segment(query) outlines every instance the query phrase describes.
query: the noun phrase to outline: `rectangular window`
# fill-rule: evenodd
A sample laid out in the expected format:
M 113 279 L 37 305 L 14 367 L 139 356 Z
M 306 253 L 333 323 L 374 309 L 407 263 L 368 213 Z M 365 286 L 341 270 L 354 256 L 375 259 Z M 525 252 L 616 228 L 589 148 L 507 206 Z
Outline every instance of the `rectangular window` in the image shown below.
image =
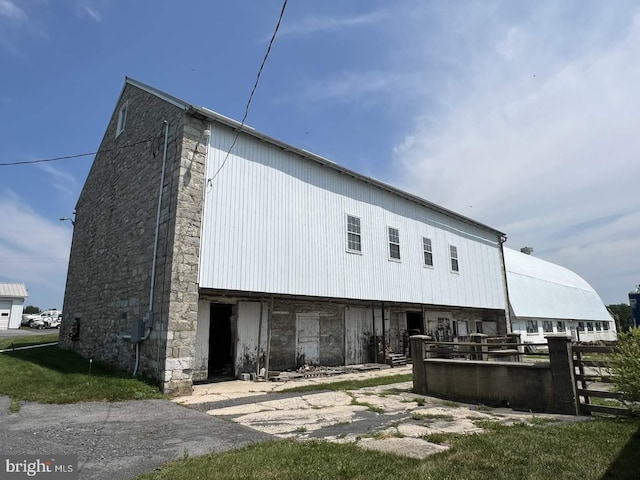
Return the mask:
M 458 257 L 457 247 L 453 245 L 450 245 L 451 272 L 459 272 L 459 268 Z
M 594 332 L 594 327 L 593 322 L 587 322 L 587 330 L 592 332 L 593 330 Z
M 128 102 L 127 102 L 120 108 L 118 116 L 118 121 L 117 126 L 116 137 L 117 137 L 124 131 L 126 123 L 128 106 Z
M 357 253 L 361 253 L 362 249 L 361 242 L 361 229 L 360 218 L 354 216 L 348 215 L 347 218 L 347 251 Z
M 400 251 L 399 234 L 399 230 L 395 228 L 389 227 L 388 226 L 389 249 L 389 256 L 391 260 L 400 260 Z
M 548 333 L 552 333 L 553 331 L 553 322 L 551 321 L 543 321 L 543 332 Z
M 537 334 L 538 332 L 538 322 L 534 320 L 528 320 L 527 323 L 526 330 L 528 334 Z
M 557 321 L 556 327 L 558 332 L 565 332 L 566 330 L 564 321 Z
M 585 330 L 585 323 L 583 322 L 579 322 L 578 325 L 578 330 L 584 332 Z
M 605 321 L 604 323 L 603 321 L 603 329 L 606 331 L 610 330 L 609 329 L 609 322 Z
M 433 265 L 433 260 L 432 243 L 430 238 L 423 237 L 423 246 L 424 262 L 424 266 L 432 267 Z
M 596 321 L 595 326 L 596 331 L 601 331 L 601 323 Z

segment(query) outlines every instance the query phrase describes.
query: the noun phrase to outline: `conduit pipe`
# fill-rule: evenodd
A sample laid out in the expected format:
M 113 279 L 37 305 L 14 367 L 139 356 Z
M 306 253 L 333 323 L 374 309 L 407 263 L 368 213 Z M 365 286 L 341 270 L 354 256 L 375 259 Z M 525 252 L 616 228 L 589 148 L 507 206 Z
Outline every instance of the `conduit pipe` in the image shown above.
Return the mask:
M 149 301 L 148 310 L 144 320 L 145 326 L 145 332 L 142 338 L 135 344 L 136 348 L 135 357 L 135 365 L 133 375 L 136 376 L 139 366 L 140 355 L 139 352 L 139 344 L 148 338 L 151 332 L 154 321 L 154 316 L 153 307 L 156 275 L 157 253 L 159 241 L 159 231 L 160 225 L 164 184 L 166 165 L 168 146 L 168 138 L 169 124 L 165 119 L 163 122 L 165 134 L 164 143 L 162 167 L 159 190 L 155 229 L 151 276 L 150 282 Z

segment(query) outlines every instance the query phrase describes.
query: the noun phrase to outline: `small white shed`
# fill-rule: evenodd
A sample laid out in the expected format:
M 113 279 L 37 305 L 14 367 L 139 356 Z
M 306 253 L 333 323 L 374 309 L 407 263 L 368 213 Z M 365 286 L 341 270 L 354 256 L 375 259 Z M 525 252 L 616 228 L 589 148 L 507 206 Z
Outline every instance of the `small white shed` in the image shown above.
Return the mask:
M 27 287 L 21 283 L 0 283 L 0 330 L 19 328 L 21 324 L 21 319 L 23 311 L 24 302 L 28 295 Z

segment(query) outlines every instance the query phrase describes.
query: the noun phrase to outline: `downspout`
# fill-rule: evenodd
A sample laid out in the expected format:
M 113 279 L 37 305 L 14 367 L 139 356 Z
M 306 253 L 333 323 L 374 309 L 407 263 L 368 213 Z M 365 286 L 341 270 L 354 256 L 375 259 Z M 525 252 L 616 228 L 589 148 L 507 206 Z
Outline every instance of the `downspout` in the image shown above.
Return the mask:
M 506 333 L 512 333 L 511 310 L 511 304 L 510 302 L 508 286 L 506 270 L 506 264 L 504 255 L 503 244 L 506 242 L 507 238 L 506 236 L 501 236 L 499 240 L 500 246 L 501 271 L 503 279 L 503 285 L 505 296 L 506 302 L 505 311 Z
M 136 344 L 136 354 L 135 367 L 132 376 L 136 376 L 139 366 L 140 355 L 139 354 L 139 344 L 148 338 L 151 332 L 154 321 L 154 314 L 153 307 L 156 275 L 157 253 L 159 241 L 159 233 L 164 185 L 168 145 L 168 136 L 169 126 L 168 122 L 164 120 L 165 133 L 162 168 L 160 182 L 155 231 L 150 284 L 149 301 L 148 310 L 144 318 L 145 332 L 143 336 Z

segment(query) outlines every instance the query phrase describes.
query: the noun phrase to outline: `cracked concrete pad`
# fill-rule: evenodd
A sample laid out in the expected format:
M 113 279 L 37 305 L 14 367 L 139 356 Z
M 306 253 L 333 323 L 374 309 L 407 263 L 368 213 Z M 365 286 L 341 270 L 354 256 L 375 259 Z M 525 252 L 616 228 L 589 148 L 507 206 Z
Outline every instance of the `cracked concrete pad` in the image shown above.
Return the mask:
M 364 402 L 383 409 L 385 413 L 398 412 L 403 412 L 413 407 L 412 404 L 400 402 L 396 397 L 388 396 L 381 397 L 376 395 L 362 395 L 356 394 L 352 396 L 357 400 L 355 401 Z
M 409 457 L 419 459 L 423 459 L 430 455 L 447 450 L 448 447 L 427 442 L 423 440 L 419 439 L 404 437 L 406 438 L 388 438 L 379 440 L 369 439 L 364 439 L 357 443 L 359 447 L 367 449 Z
M 397 428 L 398 432 L 406 437 L 418 438 L 433 432 L 428 428 L 424 426 L 410 423 L 401 423 Z
M 272 411 L 277 409 L 273 407 L 267 406 L 263 403 L 252 403 L 254 404 L 249 404 L 234 406 L 208 410 L 206 413 L 209 415 L 218 416 L 231 416 L 244 415 L 252 413 L 256 413 L 264 411 Z
M 318 410 L 313 409 L 297 410 L 284 410 L 266 411 L 248 414 L 235 419 L 235 421 L 244 425 L 263 432 L 276 435 L 288 434 L 294 432 L 298 429 L 303 427 L 309 432 L 314 431 L 342 422 L 351 422 L 355 417 L 356 412 L 366 411 L 366 407 L 358 406 L 339 406 L 335 407 L 329 407 Z
M 351 404 L 352 397 L 342 391 L 334 391 L 308 395 L 302 397 L 307 403 L 313 407 L 347 406 Z

